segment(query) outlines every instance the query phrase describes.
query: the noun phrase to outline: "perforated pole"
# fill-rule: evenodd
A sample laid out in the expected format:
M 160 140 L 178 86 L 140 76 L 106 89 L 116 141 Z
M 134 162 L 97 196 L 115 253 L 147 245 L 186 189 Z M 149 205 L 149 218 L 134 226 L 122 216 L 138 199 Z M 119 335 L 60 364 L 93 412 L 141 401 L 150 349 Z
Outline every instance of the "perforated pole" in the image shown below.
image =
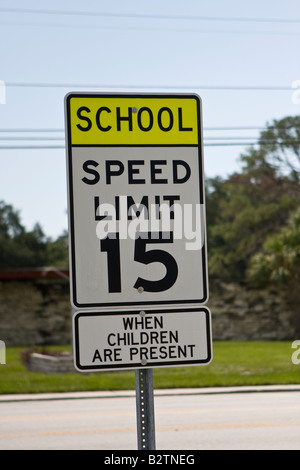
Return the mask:
M 136 385 L 136 402 L 137 424 L 137 430 L 138 450 L 155 450 L 155 430 L 154 407 L 153 384 L 153 369 L 140 369 L 135 371 Z

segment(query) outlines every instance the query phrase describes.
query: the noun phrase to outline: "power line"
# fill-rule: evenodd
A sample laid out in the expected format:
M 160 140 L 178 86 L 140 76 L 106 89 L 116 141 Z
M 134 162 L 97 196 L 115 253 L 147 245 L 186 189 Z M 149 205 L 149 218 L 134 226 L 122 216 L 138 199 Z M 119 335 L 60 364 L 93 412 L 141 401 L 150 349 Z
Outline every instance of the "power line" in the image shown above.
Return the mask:
M 64 137 L 46 136 L 38 137 L 40 136 L 34 136 L 30 137 L 24 136 L 12 136 L 14 137 L 8 136 L 0 136 L 0 141 L 53 141 L 65 141 Z M 214 136 L 210 137 L 205 137 L 204 140 L 222 140 L 220 141 L 229 140 L 245 140 L 249 139 L 254 140 L 252 139 L 257 140 L 257 136 L 248 136 L 244 137 L 238 136 L 240 137 L 234 136 L 235 137 L 227 136 Z
M 294 140 L 292 141 L 285 141 L 281 142 L 273 141 L 249 142 L 233 142 L 211 143 L 204 143 L 204 147 L 220 147 L 239 146 L 243 146 L 266 145 L 273 145 L 277 144 L 281 145 L 296 144 L 300 144 L 300 140 Z M 18 145 L 19 146 L 11 145 L 0 145 L 0 150 L 30 150 L 34 149 L 38 150 L 43 149 L 65 149 L 65 145 L 22 145 L 24 146 Z
M 37 149 L 65 149 L 65 146 L 61 145 L 29 145 L 19 146 L 9 145 L 5 146 L 0 145 L 0 149 L 5 150 L 18 150 Z
M 34 137 L 14 136 L 15 137 L 5 136 L 7 137 L 0 136 L 0 141 L 5 141 L 3 140 L 10 141 L 50 141 L 55 140 L 55 141 L 59 140 L 60 141 L 65 139 L 61 137 L 46 136 L 46 137 Z
M 0 128 L 0 133 L 64 133 L 66 129 L 62 128 L 14 128 L 16 129 L 10 128 Z M 253 126 L 227 126 L 223 127 L 220 126 L 216 127 L 204 127 L 203 130 L 204 132 L 217 131 L 231 131 L 252 130 L 267 130 L 267 127 Z M 216 137 L 219 138 L 231 138 L 227 136 L 225 137 Z M 300 130 L 300 128 L 292 127 L 296 130 Z M 244 139 L 250 138 L 252 137 L 248 136 Z M 211 139 L 211 136 L 206 138 Z M 237 137 L 232 137 L 233 139 Z
M 238 141 L 250 139 L 252 140 L 256 140 L 259 138 L 256 136 L 232 136 L 234 137 L 228 136 L 211 136 L 213 137 L 206 136 L 205 138 L 204 136 L 204 141 L 209 140 L 209 141 L 213 140 L 217 140 L 221 141 L 225 140 L 240 140 Z M 1 141 L 1 136 L 0 139 Z
M 16 82 L 5 82 L 6 87 L 46 88 L 93 88 L 116 89 L 185 89 L 192 90 L 199 89 L 204 90 L 237 91 L 239 90 L 243 91 L 247 90 L 258 91 L 290 91 L 292 90 L 291 86 L 265 86 L 261 85 L 255 86 L 256 85 L 244 86 L 229 86 L 223 85 L 219 86 L 207 85 L 191 85 L 187 86 L 175 85 L 136 85 L 117 84 L 119 85 L 105 84 L 92 84 L 60 83 Z
M 17 129 L 6 129 L 2 128 L 1 127 L 0 132 L 5 133 L 15 132 L 16 133 L 31 132 L 29 133 L 40 132 L 64 132 L 64 129 L 47 129 L 37 128 L 31 129 L 27 128 Z
M 251 17 L 247 18 L 243 17 L 212 17 L 192 15 L 174 15 L 152 14 L 123 13 L 96 12 L 64 10 L 51 10 L 29 9 L 22 9 L 0 8 L 0 12 L 9 13 L 41 14 L 48 15 L 84 16 L 121 18 L 155 19 L 156 20 L 160 19 L 175 20 L 187 20 L 229 22 L 240 22 L 263 23 L 300 23 L 300 19 L 294 18 L 288 18 L 284 19 L 280 18 L 255 18 Z
M 24 128 L 8 129 L 0 128 L 0 133 L 8 133 L 12 132 L 19 133 L 26 133 L 43 132 L 48 133 L 46 132 L 54 133 L 65 132 L 64 128 L 57 129 L 45 128 L 34 128 L 32 129 L 28 128 Z M 241 130 L 264 130 L 265 128 L 266 127 L 248 126 L 232 126 L 230 127 L 204 127 L 204 131 L 216 131 Z
M 263 142 L 263 141 L 252 143 L 254 142 L 242 142 L 214 143 L 204 143 L 204 147 L 215 147 L 219 146 L 223 147 L 232 146 L 244 146 L 265 145 L 281 145 L 296 144 L 300 144 L 300 141 L 296 140 L 294 141 L 283 142 L 271 141 L 267 141 Z
M 248 127 L 244 126 L 234 126 L 230 127 L 204 127 L 203 131 L 218 131 L 223 130 L 221 131 L 234 130 L 265 130 L 265 127 L 249 126 Z
M 13 21 L 0 21 L 0 24 L 9 25 L 46 27 L 75 28 L 83 28 L 103 30 L 112 29 L 116 29 L 119 31 L 127 30 L 134 31 L 152 31 L 172 33 L 174 32 L 187 33 L 212 34 L 240 34 L 247 35 L 251 34 L 262 35 L 276 35 L 295 36 L 299 36 L 300 32 L 272 31 L 258 31 L 254 30 L 250 31 L 244 30 L 235 30 L 231 28 L 228 30 L 210 29 L 190 28 L 174 27 L 170 28 L 162 27 L 143 27 L 104 25 L 86 24 L 82 23 L 78 24 L 67 23 L 47 23 L 35 22 Z

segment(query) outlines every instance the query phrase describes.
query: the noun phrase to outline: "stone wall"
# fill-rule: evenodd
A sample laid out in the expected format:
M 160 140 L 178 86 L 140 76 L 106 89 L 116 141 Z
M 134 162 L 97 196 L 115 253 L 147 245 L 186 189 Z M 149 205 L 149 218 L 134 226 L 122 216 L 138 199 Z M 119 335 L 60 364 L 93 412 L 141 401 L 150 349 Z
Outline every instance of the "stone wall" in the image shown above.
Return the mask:
M 33 280 L 31 281 L 0 281 L 0 339 L 4 341 L 7 346 L 26 346 L 59 344 L 70 344 L 72 340 L 71 325 L 71 310 L 69 300 L 69 282 L 64 279 Z M 284 294 L 275 289 L 257 290 L 252 290 L 238 284 L 227 284 L 215 281 L 210 281 L 210 298 L 207 304 L 212 314 L 213 340 L 290 340 L 297 339 L 297 333 L 295 327 L 295 318 L 298 314 L 292 311 L 285 298 Z
M 296 339 L 299 332 L 297 326 L 299 322 L 298 318 L 300 313 L 289 303 L 285 292 L 275 288 L 261 289 L 251 289 L 236 283 L 226 283 L 214 281 L 210 283 L 210 298 L 207 304 L 211 311 L 212 315 L 212 322 L 213 338 L 221 340 L 289 340 Z
M 36 281 L 22 281 L 14 282 L 8 281 L 0 282 L 0 337 L 6 344 L 6 346 L 26 346 L 58 344 L 70 344 L 71 340 L 71 313 L 68 281 L 64 280 L 38 280 Z
M 76 370 L 74 366 L 74 360 L 72 354 L 64 354 L 66 355 L 56 357 L 44 354 L 35 353 L 31 353 L 26 364 L 27 369 L 31 371 L 37 372 L 41 372 L 49 374 L 56 373 L 66 373 L 70 372 L 74 373 Z

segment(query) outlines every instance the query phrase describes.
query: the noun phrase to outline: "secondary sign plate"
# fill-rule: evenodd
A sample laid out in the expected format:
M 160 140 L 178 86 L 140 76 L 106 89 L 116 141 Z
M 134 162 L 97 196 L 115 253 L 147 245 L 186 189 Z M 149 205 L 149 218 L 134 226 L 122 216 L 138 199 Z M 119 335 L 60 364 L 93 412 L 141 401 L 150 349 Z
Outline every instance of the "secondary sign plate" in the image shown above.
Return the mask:
M 202 161 L 201 101 L 197 95 L 159 94 L 94 94 L 70 93 L 65 99 L 67 138 L 71 301 L 75 308 L 94 308 L 107 309 L 190 304 L 204 304 L 208 297 L 205 227 L 204 192 Z
M 122 369 L 135 369 L 182 365 L 207 365 L 212 358 L 210 310 L 205 307 L 198 308 L 176 309 L 164 311 L 164 312 L 152 310 L 137 312 L 98 312 L 78 311 L 73 318 L 74 357 L 75 367 L 82 372 L 89 372 L 101 370 Z

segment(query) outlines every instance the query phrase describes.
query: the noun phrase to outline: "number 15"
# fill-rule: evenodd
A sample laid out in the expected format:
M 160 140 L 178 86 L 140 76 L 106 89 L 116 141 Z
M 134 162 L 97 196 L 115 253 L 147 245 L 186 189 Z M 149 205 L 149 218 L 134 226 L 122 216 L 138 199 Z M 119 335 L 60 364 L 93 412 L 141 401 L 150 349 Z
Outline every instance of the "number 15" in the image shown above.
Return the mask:
M 145 279 L 138 277 L 133 287 L 137 289 L 141 288 L 147 292 L 159 292 L 166 291 L 174 285 L 178 276 L 178 266 L 173 256 L 166 251 L 159 249 L 146 250 L 147 244 L 168 243 L 173 243 L 173 233 L 160 232 L 156 233 L 138 233 L 139 237 L 135 239 L 134 261 L 147 265 L 156 262 L 163 264 L 166 269 L 166 273 L 163 278 L 155 281 Z M 107 238 L 100 241 L 100 252 L 107 252 L 108 286 L 109 293 L 118 293 L 122 292 L 121 287 L 121 271 L 120 248 L 119 234 L 108 234 Z

